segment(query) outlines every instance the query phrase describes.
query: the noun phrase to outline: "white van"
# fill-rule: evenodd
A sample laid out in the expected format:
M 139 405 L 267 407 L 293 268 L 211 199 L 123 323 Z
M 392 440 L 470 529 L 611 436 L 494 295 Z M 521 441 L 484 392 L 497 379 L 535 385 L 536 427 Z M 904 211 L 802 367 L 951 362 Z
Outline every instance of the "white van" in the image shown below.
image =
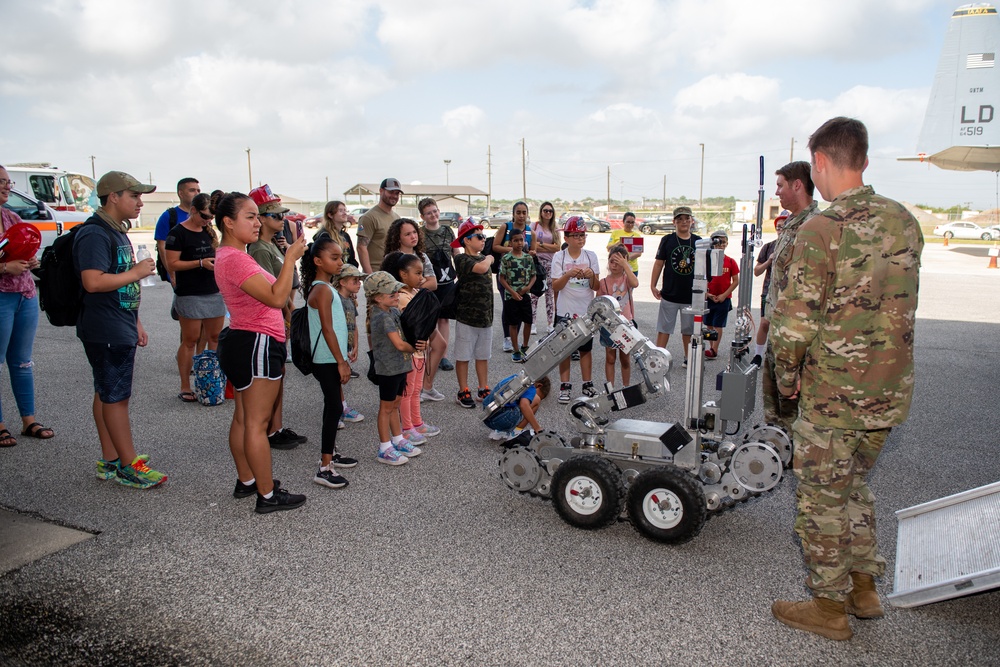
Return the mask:
M 33 225 L 41 232 L 42 242 L 37 256 L 60 235 L 77 225 L 81 224 L 89 215 L 84 213 L 65 211 L 56 211 L 50 205 L 27 194 L 11 189 L 8 201 L 2 206 L 17 214 L 25 222 Z
M 63 212 L 92 212 L 96 207 L 96 185 L 92 178 L 83 174 L 73 173 L 52 166 L 48 163 L 19 163 L 6 165 L 10 178 L 15 181 L 17 189 L 50 206 L 53 210 Z

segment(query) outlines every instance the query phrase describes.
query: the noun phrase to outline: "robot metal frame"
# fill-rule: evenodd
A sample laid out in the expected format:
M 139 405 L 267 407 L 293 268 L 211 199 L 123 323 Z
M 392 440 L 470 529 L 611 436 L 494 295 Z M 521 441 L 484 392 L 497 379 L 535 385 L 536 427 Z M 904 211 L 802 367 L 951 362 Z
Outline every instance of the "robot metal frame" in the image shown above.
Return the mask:
M 562 323 L 531 348 L 519 373 L 497 387 L 482 405 L 488 426 L 520 396 L 537 379 L 550 372 L 598 331 L 605 331 L 617 347 L 631 356 L 641 381 L 633 385 L 616 389 L 608 382 L 597 396 L 577 398 L 567 406 L 579 434 L 570 440 L 553 430 L 535 434 L 527 445 L 511 440 L 499 463 L 501 478 L 513 490 L 552 499 L 558 513 L 567 523 L 585 529 L 603 528 L 625 513 L 637 530 L 652 540 L 673 544 L 684 543 L 699 534 L 709 514 L 775 488 L 792 458 L 792 439 L 783 429 L 769 424 L 757 426 L 745 434 L 741 445 L 733 439 L 755 408 L 758 367 L 747 360 L 755 328 L 751 310 L 753 249 L 760 244 L 763 195 L 763 161 L 762 157 L 757 224 L 743 227 L 741 273 L 748 278 L 739 285 L 736 328 L 726 369 L 721 375 L 721 400 L 702 403 L 704 342 L 716 334 L 703 328 L 708 279 L 722 272 L 723 253 L 705 239 L 696 242 L 692 306 L 684 311 L 694 315 L 695 329 L 690 341 L 683 416 L 678 422 L 656 422 L 610 418 L 613 413 L 642 404 L 671 388 L 667 379 L 671 366 L 671 353 L 654 345 L 621 314 L 617 301 L 607 296 L 594 298 L 584 316 Z M 730 422 L 738 423 L 735 432 L 727 432 Z

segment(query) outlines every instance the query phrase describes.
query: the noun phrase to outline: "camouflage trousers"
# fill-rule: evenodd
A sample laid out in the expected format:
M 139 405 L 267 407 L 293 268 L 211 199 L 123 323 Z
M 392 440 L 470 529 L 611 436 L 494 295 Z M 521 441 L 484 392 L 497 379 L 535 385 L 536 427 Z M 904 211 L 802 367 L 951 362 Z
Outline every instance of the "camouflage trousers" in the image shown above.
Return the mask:
M 798 416 L 798 398 L 790 399 L 782 396 L 778 388 L 774 367 L 774 360 L 772 346 L 768 343 L 764 359 L 762 378 L 761 378 L 764 418 L 766 422 L 780 426 L 790 435 L 792 424 Z
M 867 484 L 867 478 L 891 430 L 848 430 L 814 425 L 800 418 L 793 423 L 795 450 L 793 465 L 798 482 L 797 493 L 798 513 L 794 528 L 801 539 L 805 563 L 808 572 L 806 583 L 816 596 L 843 601 L 852 588 L 850 572 L 866 573 L 876 577 L 882 576 L 886 564 L 884 559 L 878 555 L 874 506 L 875 498 Z

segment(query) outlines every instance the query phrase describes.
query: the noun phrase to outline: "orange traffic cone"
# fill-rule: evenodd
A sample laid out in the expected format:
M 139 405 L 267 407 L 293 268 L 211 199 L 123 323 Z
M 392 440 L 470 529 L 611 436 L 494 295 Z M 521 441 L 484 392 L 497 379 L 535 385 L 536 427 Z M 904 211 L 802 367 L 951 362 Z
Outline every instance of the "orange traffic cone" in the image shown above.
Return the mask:
M 949 243 L 949 237 L 945 235 L 943 243 L 943 247 L 948 247 Z
M 991 253 L 987 269 L 988 268 L 993 269 L 998 269 L 998 259 L 996 253 Z

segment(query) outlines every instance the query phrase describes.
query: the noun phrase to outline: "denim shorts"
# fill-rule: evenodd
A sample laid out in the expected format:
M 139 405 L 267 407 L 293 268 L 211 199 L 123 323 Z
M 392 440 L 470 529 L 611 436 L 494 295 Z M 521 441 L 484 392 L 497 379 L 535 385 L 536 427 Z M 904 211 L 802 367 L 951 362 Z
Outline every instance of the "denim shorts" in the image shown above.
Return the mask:
M 732 310 L 731 299 L 727 299 L 720 303 L 709 301 L 706 303 L 709 312 L 705 316 L 703 322 L 705 326 L 720 328 L 725 328 L 728 320 L 728 313 Z
M 112 404 L 127 400 L 131 396 L 136 345 L 116 345 L 100 343 L 84 342 L 84 349 L 93 372 L 95 393 L 103 404 Z

